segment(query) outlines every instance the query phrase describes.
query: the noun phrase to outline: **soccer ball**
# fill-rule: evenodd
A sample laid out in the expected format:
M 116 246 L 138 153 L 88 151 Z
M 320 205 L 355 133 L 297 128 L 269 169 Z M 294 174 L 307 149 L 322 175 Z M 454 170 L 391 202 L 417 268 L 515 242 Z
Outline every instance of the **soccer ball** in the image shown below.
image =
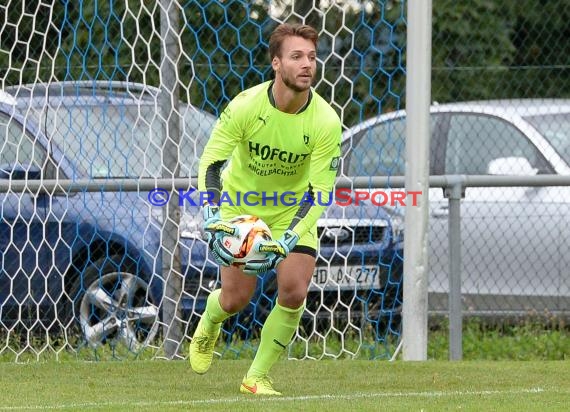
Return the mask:
M 222 244 L 233 254 L 234 260 L 233 266 L 242 266 L 250 260 L 263 259 L 266 257 L 266 253 L 260 253 L 253 250 L 254 245 L 261 241 L 272 239 L 271 230 L 263 220 L 255 216 L 249 215 L 240 215 L 230 220 L 230 222 L 236 225 L 239 229 L 239 237 L 231 236 L 227 235 L 222 238 Z

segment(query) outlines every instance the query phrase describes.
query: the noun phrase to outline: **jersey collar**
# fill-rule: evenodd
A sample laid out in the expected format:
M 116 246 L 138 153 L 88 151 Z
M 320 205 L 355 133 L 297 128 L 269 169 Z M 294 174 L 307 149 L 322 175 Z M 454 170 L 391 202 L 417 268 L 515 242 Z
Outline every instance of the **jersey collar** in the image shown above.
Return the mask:
M 272 90 L 274 83 L 274 79 L 269 85 L 267 92 L 270 103 L 273 107 L 277 109 L 275 101 L 273 95 Z M 305 111 L 310 104 L 313 96 L 312 90 L 309 90 L 309 95 L 307 101 L 303 107 L 296 113 L 294 114 L 299 114 Z

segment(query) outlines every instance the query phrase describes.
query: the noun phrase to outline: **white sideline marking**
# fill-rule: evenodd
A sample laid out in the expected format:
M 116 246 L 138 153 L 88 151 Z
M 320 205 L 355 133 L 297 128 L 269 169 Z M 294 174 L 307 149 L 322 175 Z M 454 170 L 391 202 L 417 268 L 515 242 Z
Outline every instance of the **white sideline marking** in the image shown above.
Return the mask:
M 254 397 L 249 395 L 245 395 L 228 398 L 218 399 L 167 401 L 146 401 L 124 402 L 95 402 L 75 403 L 55 405 L 48 406 L 44 405 L 0 406 L 0 411 L 43 410 L 53 410 L 79 408 L 139 407 L 184 406 L 191 406 L 221 404 L 247 401 L 248 402 L 278 402 L 301 401 L 324 400 L 351 400 L 369 398 L 380 398 L 421 397 L 430 398 L 452 396 L 473 396 L 490 395 L 523 394 L 543 393 L 548 392 L 541 388 L 523 388 L 503 391 L 496 390 L 460 391 L 402 392 L 360 393 L 340 395 L 319 395 L 271 397 Z

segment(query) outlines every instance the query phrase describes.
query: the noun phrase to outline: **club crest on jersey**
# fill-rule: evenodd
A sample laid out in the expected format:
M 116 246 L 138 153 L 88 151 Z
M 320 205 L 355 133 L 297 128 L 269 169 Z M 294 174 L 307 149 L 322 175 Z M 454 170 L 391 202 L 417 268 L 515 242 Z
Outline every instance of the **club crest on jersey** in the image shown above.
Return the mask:
M 338 170 L 338 168 L 340 164 L 340 157 L 337 156 L 337 157 L 332 158 L 329 170 L 334 171 Z

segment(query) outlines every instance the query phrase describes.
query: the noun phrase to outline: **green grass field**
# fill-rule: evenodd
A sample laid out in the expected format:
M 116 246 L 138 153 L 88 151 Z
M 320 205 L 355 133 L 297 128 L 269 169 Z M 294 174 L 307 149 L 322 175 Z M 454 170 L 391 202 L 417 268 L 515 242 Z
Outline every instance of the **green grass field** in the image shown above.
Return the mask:
M 276 389 L 284 391 L 284 396 L 279 398 L 256 398 L 240 395 L 238 389 L 243 374 L 247 369 L 249 361 L 215 360 L 211 370 L 204 376 L 194 375 L 186 361 L 156 361 L 54 362 L 22 364 L 0 363 L 0 411 L 53 410 L 172 411 L 189 410 L 244 411 L 442 411 L 450 410 L 485 411 L 568 411 L 570 407 L 570 361 L 473 361 L 451 362 L 446 361 L 402 362 L 350 360 L 338 361 L 280 361 L 272 371 Z

